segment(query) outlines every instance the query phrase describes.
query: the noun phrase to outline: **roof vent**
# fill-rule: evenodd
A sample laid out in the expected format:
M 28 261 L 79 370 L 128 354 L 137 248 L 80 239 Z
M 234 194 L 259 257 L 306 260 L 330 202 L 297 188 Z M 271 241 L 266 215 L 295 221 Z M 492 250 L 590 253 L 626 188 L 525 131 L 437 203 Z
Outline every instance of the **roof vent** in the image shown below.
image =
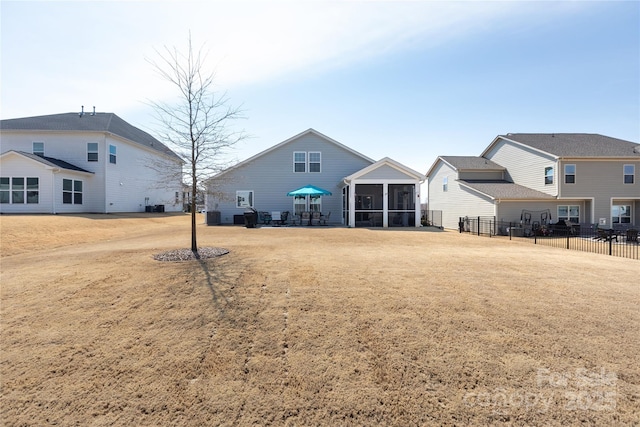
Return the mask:
M 92 111 L 91 116 L 95 116 L 96 114 L 95 108 L 97 107 L 93 106 L 93 113 Z
M 634 149 L 634 152 L 638 154 L 640 154 L 640 145 L 636 145 Z
M 84 114 L 84 106 L 81 106 L 81 112 L 79 113 L 79 117 L 82 117 Z

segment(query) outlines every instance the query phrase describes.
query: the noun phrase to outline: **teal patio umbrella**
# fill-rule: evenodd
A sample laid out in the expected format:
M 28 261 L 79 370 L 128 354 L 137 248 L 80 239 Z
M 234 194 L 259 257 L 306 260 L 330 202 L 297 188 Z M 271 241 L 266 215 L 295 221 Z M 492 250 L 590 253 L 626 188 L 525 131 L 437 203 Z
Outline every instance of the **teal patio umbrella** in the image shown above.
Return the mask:
M 287 196 L 312 196 L 333 195 L 330 191 L 311 185 L 306 185 L 302 187 L 287 193 Z

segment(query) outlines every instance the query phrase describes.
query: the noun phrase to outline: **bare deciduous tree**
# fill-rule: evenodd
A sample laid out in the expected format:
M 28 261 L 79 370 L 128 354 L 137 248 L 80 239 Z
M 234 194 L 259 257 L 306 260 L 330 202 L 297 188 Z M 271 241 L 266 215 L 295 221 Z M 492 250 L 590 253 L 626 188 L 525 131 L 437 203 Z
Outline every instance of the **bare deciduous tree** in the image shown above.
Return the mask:
M 175 87 L 179 96 L 175 103 L 160 101 L 150 101 L 151 105 L 154 109 L 161 126 L 161 137 L 185 162 L 184 177 L 191 187 L 191 249 L 198 258 L 198 250 L 196 234 L 196 197 L 202 189 L 205 181 L 226 166 L 223 156 L 227 150 L 246 138 L 244 131 L 233 130 L 230 125 L 231 121 L 244 117 L 240 108 L 229 106 L 229 99 L 225 93 L 219 93 L 214 90 L 214 72 L 206 73 L 204 69 L 206 56 L 201 49 L 194 53 L 190 34 L 187 53 L 181 53 L 175 48 L 164 47 L 163 51 L 156 51 L 160 60 L 148 60 L 158 74 Z

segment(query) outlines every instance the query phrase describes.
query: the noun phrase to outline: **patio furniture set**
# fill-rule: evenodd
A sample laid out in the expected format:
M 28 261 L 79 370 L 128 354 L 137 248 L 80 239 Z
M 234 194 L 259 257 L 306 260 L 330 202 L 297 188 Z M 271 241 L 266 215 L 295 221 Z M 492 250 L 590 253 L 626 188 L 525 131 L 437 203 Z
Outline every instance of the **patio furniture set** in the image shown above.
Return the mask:
M 274 211 L 270 212 L 264 211 L 258 211 L 258 224 L 276 226 L 287 226 L 306 225 L 310 226 L 317 225 L 327 225 L 331 215 L 331 211 L 325 215 L 319 212 L 303 212 L 299 214 L 293 214 L 289 211 Z

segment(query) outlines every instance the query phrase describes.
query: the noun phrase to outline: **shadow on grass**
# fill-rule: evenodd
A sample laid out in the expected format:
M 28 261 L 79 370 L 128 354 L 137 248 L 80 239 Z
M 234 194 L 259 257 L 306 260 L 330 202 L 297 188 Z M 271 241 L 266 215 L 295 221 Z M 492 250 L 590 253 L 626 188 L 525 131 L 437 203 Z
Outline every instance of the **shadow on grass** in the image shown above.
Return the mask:
M 224 317 L 227 306 L 234 300 L 231 294 L 236 284 L 235 278 L 228 274 L 224 267 L 212 261 L 219 257 L 214 258 L 202 259 L 196 260 L 199 265 L 201 270 L 204 275 L 205 283 L 211 293 L 213 304 L 219 310 L 220 315 Z

